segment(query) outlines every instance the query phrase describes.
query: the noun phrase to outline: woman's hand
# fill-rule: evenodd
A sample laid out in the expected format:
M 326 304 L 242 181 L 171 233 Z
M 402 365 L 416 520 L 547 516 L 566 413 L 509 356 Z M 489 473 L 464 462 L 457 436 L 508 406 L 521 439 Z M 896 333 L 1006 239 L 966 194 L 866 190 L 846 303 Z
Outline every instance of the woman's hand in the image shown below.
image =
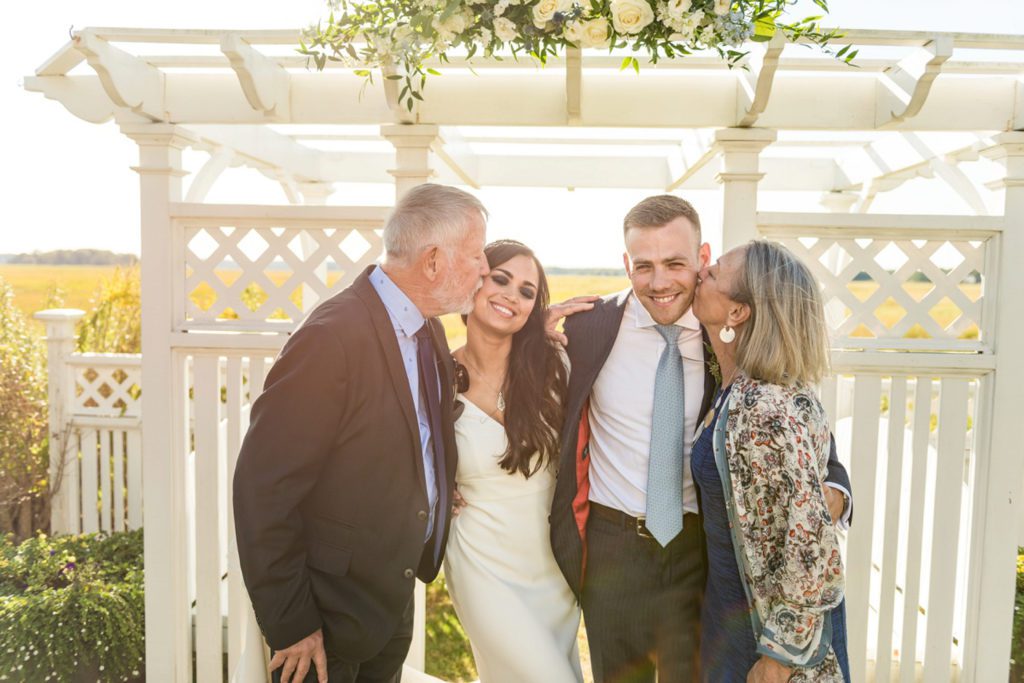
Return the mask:
M 457 487 L 453 491 L 452 516 L 456 518 L 467 504 Z
M 791 669 L 785 666 L 776 660 L 766 656 L 762 656 L 751 669 L 747 677 L 747 683 L 785 683 L 789 680 L 791 673 Z
M 561 319 L 579 312 L 591 310 L 594 302 L 601 298 L 595 295 L 583 295 L 571 298 L 563 302 L 549 306 L 545 325 L 545 329 L 548 337 L 565 347 L 568 342 L 566 335 L 556 329 L 558 324 Z

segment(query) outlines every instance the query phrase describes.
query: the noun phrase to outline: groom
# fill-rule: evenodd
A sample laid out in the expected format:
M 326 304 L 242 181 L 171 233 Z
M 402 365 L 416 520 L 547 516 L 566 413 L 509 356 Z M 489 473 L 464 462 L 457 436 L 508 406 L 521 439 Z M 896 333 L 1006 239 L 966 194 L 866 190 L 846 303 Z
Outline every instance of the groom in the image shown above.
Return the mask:
M 456 462 L 453 426 L 453 369 L 443 329 L 435 316 L 467 309 L 488 268 L 484 254 L 486 210 L 475 197 L 455 188 L 428 184 L 413 188 L 397 205 L 384 227 L 385 262 L 364 271 L 351 286 L 319 306 L 290 338 L 266 379 L 264 390 L 252 407 L 250 426 L 240 452 L 234 477 L 234 516 L 241 569 L 260 627 L 274 654 L 270 664 L 276 682 L 291 683 L 301 681 L 379 683 L 398 681 L 412 634 L 414 580 L 431 581 L 438 573 L 449 526 Z
M 691 311 L 698 270 L 709 262 L 710 246 L 701 243 L 700 220 L 690 203 L 669 194 L 643 199 L 624 219 L 625 265 L 632 288 L 596 302 L 591 311 L 570 316 L 565 325 L 571 371 L 558 477 L 551 515 L 551 540 L 557 563 L 582 606 L 596 683 L 688 683 L 694 677 L 699 631 L 700 603 L 705 581 L 703 532 L 688 456 L 700 420 L 709 410 L 716 384 L 706 360 L 704 332 Z M 849 492 L 849 479 L 833 453 L 828 480 Z M 842 497 L 832 491 L 830 507 L 835 515 L 842 507 Z M 662 378 L 662 365 L 682 369 L 672 378 Z M 661 359 L 667 353 L 681 354 L 682 362 L 666 364 Z

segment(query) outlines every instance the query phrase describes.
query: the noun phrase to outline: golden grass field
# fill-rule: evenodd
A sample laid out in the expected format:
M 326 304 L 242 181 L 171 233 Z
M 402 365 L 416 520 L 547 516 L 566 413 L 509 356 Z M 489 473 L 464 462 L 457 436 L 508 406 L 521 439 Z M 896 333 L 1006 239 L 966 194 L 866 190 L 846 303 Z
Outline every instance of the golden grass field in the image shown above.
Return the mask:
M 65 307 L 89 310 L 94 293 L 102 280 L 111 276 L 116 268 L 112 266 L 9 265 L 0 265 L 0 277 L 13 287 L 15 294 L 15 304 L 28 316 L 43 309 L 55 291 L 60 291 Z M 555 275 L 549 277 L 552 302 L 558 302 L 582 294 L 602 295 L 620 290 L 629 285 L 625 276 Z M 465 329 L 458 317 L 453 314 L 442 319 L 453 349 L 464 342 Z M 903 312 L 901 306 L 889 299 L 876 309 L 876 314 L 885 325 L 890 327 L 898 321 Z M 191 293 L 191 297 L 198 307 L 205 310 L 215 305 L 216 293 L 210 286 L 200 286 Z M 935 320 L 944 326 L 954 320 L 958 314 L 956 307 L 946 300 L 940 303 L 934 310 Z M 859 300 L 864 300 L 876 290 L 878 285 L 871 281 L 850 282 L 847 287 Z M 904 290 L 917 301 L 923 298 L 931 288 L 931 284 L 924 282 L 908 282 L 903 285 Z M 981 295 L 981 285 L 965 284 L 960 287 L 970 299 L 975 300 Z M 218 277 L 228 285 L 236 280 L 241 271 L 218 272 Z M 270 272 L 269 277 L 276 284 L 282 284 L 289 274 L 282 272 Z M 251 305 L 262 300 L 265 296 L 259 288 L 251 287 Z M 301 292 L 297 289 L 289 297 L 297 305 L 301 305 Z M 978 332 L 975 326 L 962 335 L 967 338 L 976 338 Z M 339 273 L 328 273 L 328 283 L 332 285 L 337 281 Z M 854 331 L 854 336 L 871 336 L 865 330 Z M 907 336 L 922 336 L 919 332 L 912 330 Z

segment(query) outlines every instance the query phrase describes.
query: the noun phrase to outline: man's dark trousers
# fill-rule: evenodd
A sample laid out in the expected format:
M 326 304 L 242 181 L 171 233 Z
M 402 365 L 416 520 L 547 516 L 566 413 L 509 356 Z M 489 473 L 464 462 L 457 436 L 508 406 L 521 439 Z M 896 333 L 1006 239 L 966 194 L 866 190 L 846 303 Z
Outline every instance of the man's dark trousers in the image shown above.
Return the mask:
M 595 683 L 691 683 L 696 670 L 700 603 L 705 577 L 700 521 L 697 515 L 685 514 L 683 531 L 664 548 L 652 538 L 638 534 L 635 521 L 622 513 L 593 503 L 587 525 L 588 556 L 582 594 L 582 603 Z
M 409 603 L 393 636 L 382 651 L 368 661 L 357 663 L 345 662 L 334 657 L 328 651 L 327 658 L 329 683 L 400 683 L 403 664 L 407 656 L 412 637 L 414 616 L 414 599 L 410 598 Z M 310 670 L 301 683 L 318 683 L 316 667 L 311 665 Z M 272 683 L 281 683 L 281 667 L 272 673 Z M 297 679 L 293 683 L 300 683 Z

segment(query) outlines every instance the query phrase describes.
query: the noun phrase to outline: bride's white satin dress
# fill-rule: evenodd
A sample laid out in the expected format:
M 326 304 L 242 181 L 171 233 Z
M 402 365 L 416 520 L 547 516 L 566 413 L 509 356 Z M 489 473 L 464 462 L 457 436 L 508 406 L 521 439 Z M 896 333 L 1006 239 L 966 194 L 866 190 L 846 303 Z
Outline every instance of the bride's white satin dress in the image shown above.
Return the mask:
M 576 683 L 583 680 L 576 640 L 580 619 L 580 610 L 556 563 L 550 547 L 548 519 L 556 478 L 550 469 L 541 470 L 527 479 L 520 474 L 511 474 L 497 464 L 507 445 L 504 427 L 463 396 L 466 406 L 455 427 L 459 458 L 456 479 L 466 505 L 452 522 L 444 566 L 447 585 L 460 621 L 469 637 L 481 683 Z

